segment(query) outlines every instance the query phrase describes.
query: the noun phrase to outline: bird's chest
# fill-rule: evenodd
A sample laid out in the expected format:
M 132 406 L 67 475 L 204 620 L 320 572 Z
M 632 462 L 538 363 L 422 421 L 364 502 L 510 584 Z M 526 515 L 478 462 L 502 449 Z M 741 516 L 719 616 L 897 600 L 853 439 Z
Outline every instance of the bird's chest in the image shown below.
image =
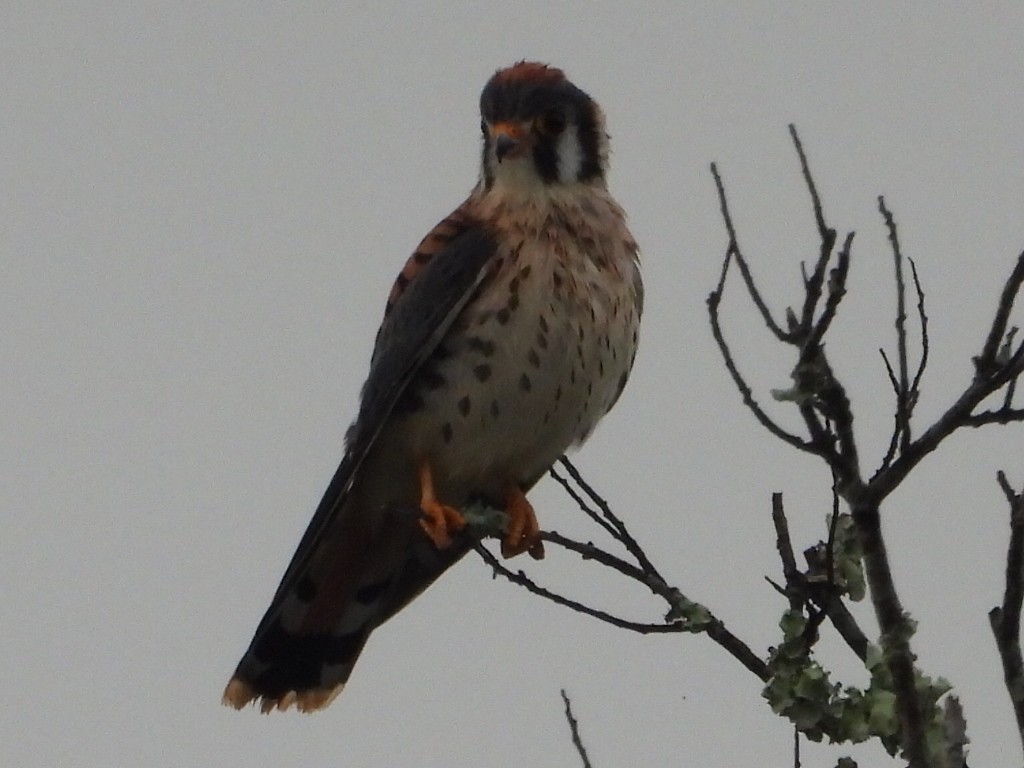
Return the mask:
M 497 492 L 508 482 L 532 484 L 568 447 L 585 439 L 621 392 L 633 360 L 639 316 L 632 284 L 597 246 L 599 259 L 587 244 L 569 240 L 556 246 L 542 237 L 523 237 L 501 254 L 495 273 L 484 285 L 412 385 L 423 406 L 407 423 L 416 458 L 430 458 L 454 486 L 450 493 Z

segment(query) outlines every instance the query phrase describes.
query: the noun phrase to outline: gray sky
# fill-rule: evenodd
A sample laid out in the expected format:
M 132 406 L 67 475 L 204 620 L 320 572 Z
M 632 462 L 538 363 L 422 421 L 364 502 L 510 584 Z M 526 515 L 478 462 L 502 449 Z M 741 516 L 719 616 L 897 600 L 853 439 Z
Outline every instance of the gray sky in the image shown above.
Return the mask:
M 892 347 L 890 258 L 874 198 L 884 192 L 928 289 L 933 361 L 919 416 L 933 419 L 968 380 L 1000 286 L 1024 242 L 1022 120 L 1024 9 L 1013 3 L 708 3 L 493 3 L 457 13 L 454 3 L 270 6 L 245 4 L 7 4 L 0 13 L 0 340 L 4 535 L 0 539 L 0 763 L 42 765 L 575 766 L 557 690 L 569 689 L 595 766 L 786 764 L 792 735 L 759 698 L 759 682 L 704 637 L 630 635 L 526 596 L 470 557 L 374 636 L 344 694 L 324 714 L 263 716 L 221 708 L 218 699 L 339 459 L 390 281 L 424 232 L 460 202 L 476 177 L 479 90 L 493 70 L 525 56 L 556 63 L 606 108 L 612 139 L 612 185 L 643 248 L 647 301 L 638 366 L 623 399 L 578 457 L 578 465 L 612 503 L 669 578 L 760 651 L 776 640 L 781 603 L 761 577 L 779 574 L 768 511 L 771 491 L 783 490 L 799 545 L 823 537 L 829 482 L 824 468 L 773 441 L 742 408 L 713 346 L 704 309 L 725 244 L 707 163 L 720 161 L 744 244 L 776 307 L 798 299 L 798 262 L 815 254 L 814 227 L 785 124 L 798 123 L 834 226 L 858 230 L 850 292 L 829 350 L 852 389 L 865 468 L 874 467 L 889 435 L 891 405 L 877 347 Z M 993 478 L 998 467 L 1024 482 L 1019 429 L 963 435 L 930 459 L 884 509 L 899 588 L 920 627 L 915 644 L 925 671 L 950 678 L 964 700 L 977 766 L 1020 762 L 1013 723 L 985 613 L 999 600 L 1008 514 Z M 661 605 L 558 554 L 524 566 L 539 579 L 643 620 L 658 620 Z M 751 378 L 762 390 L 786 385 L 792 359 L 777 352 L 744 303 L 729 300 L 727 329 Z M 547 480 L 531 495 L 545 526 L 586 535 L 570 504 Z M 825 640 L 821 654 L 852 684 L 866 680 L 839 645 Z M 887 764 L 874 745 L 851 752 L 866 766 Z M 837 753 L 806 747 L 805 765 L 829 765 Z

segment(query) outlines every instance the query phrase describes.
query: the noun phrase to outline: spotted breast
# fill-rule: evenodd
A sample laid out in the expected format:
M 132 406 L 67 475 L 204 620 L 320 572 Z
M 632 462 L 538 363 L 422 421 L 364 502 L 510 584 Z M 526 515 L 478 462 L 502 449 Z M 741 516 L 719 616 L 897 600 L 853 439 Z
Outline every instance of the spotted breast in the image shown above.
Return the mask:
M 511 480 L 528 490 L 566 449 L 585 440 L 622 392 L 636 354 L 642 295 L 637 260 L 637 247 L 626 227 L 622 211 L 609 195 L 582 194 L 554 194 L 542 205 L 528 205 L 486 193 L 471 201 L 502 243 L 490 276 L 453 330 L 410 387 L 409 395 L 421 407 L 395 425 L 405 432 L 413 463 L 431 458 L 441 479 L 439 494 L 458 506 L 474 493 L 500 498 L 501 486 Z

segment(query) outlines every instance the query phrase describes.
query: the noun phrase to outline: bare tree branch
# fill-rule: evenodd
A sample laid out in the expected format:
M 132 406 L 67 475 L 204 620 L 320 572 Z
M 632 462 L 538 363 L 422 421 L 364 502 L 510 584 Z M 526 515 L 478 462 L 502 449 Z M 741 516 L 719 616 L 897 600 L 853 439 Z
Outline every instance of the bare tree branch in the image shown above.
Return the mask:
M 905 395 L 901 395 L 901 385 L 884 350 L 879 350 L 884 362 L 896 399 L 896 406 L 893 431 L 888 449 L 875 476 L 890 466 L 899 447 L 906 448 L 904 425 L 909 426 L 910 417 L 920 398 L 921 383 L 928 363 L 930 348 L 928 332 L 928 319 L 925 307 L 925 296 L 914 259 L 906 258 L 910 266 L 917 299 L 917 309 L 920 332 L 920 357 L 916 371 Z M 898 265 L 903 257 L 897 249 L 899 248 L 895 222 L 888 210 L 884 208 L 884 199 L 879 197 L 880 207 L 886 220 L 894 250 L 894 258 L 897 263 L 897 281 L 902 281 L 902 271 Z M 905 346 L 906 334 L 904 329 L 901 335 Z M 903 311 L 898 305 L 898 312 Z M 902 288 L 899 293 L 902 297 Z
M 824 232 L 819 249 L 819 257 L 811 274 L 805 277 L 805 297 L 799 325 L 801 335 L 805 335 L 807 329 L 814 325 L 814 314 L 821 296 L 827 267 L 832 254 L 836 238 L 836 230 L 829 229 Z
M 1013 409 L 1004 407 L 998 410 L 990 411 L 985 411 L 964 417 L 963 424 L 969 427 L 978 427 L 990 424 L 1006 424 L 1024 421 L 1024 409 Z
M 757 420 L 771 433 L 788 444 L 799 450 L 811 453 L 817 453 L 816 447 L 810 442 L 805 441 L 783 429 L 771 419 L 754 398 L 752 390 L 738 370 L 721 328 L 718 311 L 730 256 L 726 255 L 718 288 L 708 296 L 707 302 L 713 335 L 723 357 L 726 367 L 742 397 L 744 405 L 752 412 Z
M 802 575 L 797 567 L 795 556 L 792 545 L 781 493 L 777 492 L 772 494 L 772 518 L 776 533 L 777 549 L 781 558 L 786 586 L 783 592 L 788 598 L 791 609 L 797 611 L 802 609 L 805 601 L 802 595 L 803 590 L 795 588 Z
M 930 346 L 928 332 L 928 318 L 925 307 L 925 296 L 914 259 L 908 257 L 917 298 L 917 305 L 920 334 L 920 341 L 921 351 L 917 371 L 916 369 L 910 388 L 912 405 L 916 407 L 920 397 L 920 386 L 928 363 Z
M 828 584 L 834 587 L 836 584 L 835 557 L 836 535 L 840 512 L 840 501 L 837 486 L 837 477 L 833 472 L 833 479 L 832 494 L 833 506 L 829 522 L 828 540 L 826 546 L 826 567 Z
M 911 440 L 911 418 L 914 405 L 911 400 L 906 327 L 906 288 L 903 272 L 903 257 L 900 247 L 897 229 L 892 213 L 887 207 L 883 196 L 878 196 L 878 208 L 885 222 L 893 254 L 897 302 L 897 310 L 895 322 L 897 338 L 898 383 L 896 388 L 897 400 L 897 423 L 900 436 L 900 451 L 905 452 Z
M 579 494 L 566 477 L 562 476 L 554 466 L 549 473 L 554 480 L 555 480 L 586 515 L 603 529 L 609 535 L 614 538 L 617 536 L 617 530 L 608 520 L 603 517 L 589 505 L 585 499 Z
M 1019 255 L 1015 268 L 1003 287 L 995 316 L 981 354 L 974 359 L 978 376 L 983 378 L 989 376 L 993 370 L 998 368 L 997 357 L 1001 344 L 1007 332 L 1007 325 L 1012 308 L 1024 280 L 1024 251 Z
M 806 183 L 810 192 L 821 245 L 817 264 L 809 277 L 805 277 L 805 301 L 801 320 L 782 341 L 799 346 L 799 361 L 794 373 L 795 386 L 791 397 L 796 403 L 809 434 L 809 441 L 778 429 L 771 418 L 758 407 L 722 336 L 717 311 L 729 264 L 724 264 L 718 287 L 709 298 L 712 332 L 747 406 L 764 426 L 789 444 L 822 457 L 833 471 L 835 489 L 850 507 L 863 551 L 865 574 L 880 629 L 885 661 L 892 677 L 901 727 L 904 755 L 915 768 L 928 765 L 924 717 L 915 682 L 914 656 L 909 645 L 913 626 L 899 601 L 881 528 L 879 504 L 913 466 L 969 415 L 978 402 L 971 401 L 946 433 L 929 432 L 913 442 L 909 423 L 913 409 L 905 326 L 905 286 L 895 222 L 880 198 L 879 206 L 890 232 L 896 266 L 898 295 L 897 321 L 898 341 L 898 373 L 888 366 L 897 391 L 897 428 L 900 459 L 893 460 L 888 455 L 882 468 L 868 484 L 862 477 L 849 397 L 831 367 L 821 342 L 844 294 L 852 234 L 848 237 L 830 285 L 830 298 L 817 329 L 812 320 L 821 292 L 823 277 L 834 243 L 835 233 L 827 224 L 806 156 L 794 127 L 790 127 Z M 722 209 L 728 211 L 724 189 L 716 170 L 715 177 Z M 727 224 L 730 234 L 729 259 L 736 232 Z M 992 386 L 998 375 L 986 379 L 986 386 Z M 748 293 L 759 296 L 756 289 L 748 284 Z
M 788 129 L 792 140 L 798 154 L 805 183 L 811 195 L 813 209 L 819 235 L 823 241 L 827 239 L 827 234 L 830 230 L 825 221 L 822 205 L 812 176 L 804 149 L 796 128 L 794 124 L 789 124 Z
M 895 489 L 919 462 L 937 448 L 948 437 L 959 428 L 966 426 L 979 426 L 990 423 L 1005 423 L 1021 421 L 1024 411 L 1018 410 L 988 412 L 972 415 L 975 408 L 984 400 L 1021 373 L 1022 357 L 1016 353 L 1006 364 L 998 367 L 986 378 L 977 378 L 957 399 L 938 420 L 919 437 L 908 445 L 905 451 L 886 469 L 873 477 L 869 485 L 873 497 L 879 502 Z
M 814 575 L 821 572 L 822 565 L 817 547 L 804 553 L 808 563 L 808 573 L 801 572 L 797 566 L 793 550 L 781 493 L 772 493 L 772 518 L 776 533 L 777 548 L 782 562 L 786 586 L 781 587 L 768 580 L 779 593 L 788 598 L 791 611 L 800 611 L 811 602 L 815 605 L 823 618 L 827 617 L 840 635 L 861 661 L 866 660 L 868 644 L 867 638 L 842 600 L 836 585 L 832 555 L 834 546 L 835 516 L 830 531 L 830 537 L 825 547 L 824 568 L 826 576 L 824 583 Z
M 851 650 L 862 662 L 866 662 L 869 642 L 867 637 L 839 595 L 832 592 L 822 607 L 832 624 Z
M 899 407 L 900 400 L 899 395 L 899 383 L 890 361 L 884 349 L 879 348 L 879 352 L 884 364 L 893 392 L 896 397 L 896 405 L 893 418 L 893 428 L 890 438 L 890 442 L 881 462 L 872 479 L 890 466 L 895 457 L 900 444 L 901 428 L 901 415 Z
M 850 262 L 850 254 L 854 236 L 854 232 L 849 232 L 845 238 L 844 243 L 837 256 L 837 262 L 831 273 L 828 285 L 828 293 L 825 306 L 817 322 L 813 323 L 813 327 L 804 344 L 804 350 L 816 349 L 831 325 L 840 304 L 846 293 L 846 283 Z
M 541 597 L 580 613 L 591 616 L 614 626 L 642 634 L 663 633 L 673 633 L 686 631 L 682 625 L 669 623 L 645 623 L 628 620 L 591 607 L 540 586 L 528 577 L 522 570 L 514 572 L 506 567 L 482 544 L 478 543 L 474 548 L 483 560 L 492 568 L 495 573 Z
M 498 523 L 490 513 L 478 516 L 474 511 L 462 510 L 469 523 L 466 532 L 474 538 L 472 545 L 496 576 L 500 576 L 547 600 L 617 627 L 642 634 L 687 633 L 704 633 L 728 652 L 762 681 L 770 679 L 771 674 L 765 661 L 752 651 L 750 647 L 725 627 L 724 623 L 704 607 L 690 600 L 678 589 L 669 585 L 654 566 L 643 549 L 610 507 L 582 477 L 576 468 L 563 456 L 559 462 L 584 493 L 571 495 L 583 512 L 593 520 L 596 506 L 608 526 L 601 525 L 637 561 L 635 565 L 589 542 L 576 541 L 553 531 L 541 531 L 540 536 L 543 541 L 579 555 L 585 560 L 595 562 L 637 582 L 665 601 L 669 609 L 663 623 L 640 622 L 618 616 L 565 596 L 538 584 L 522 571 L 513 571 L 500 562 L 478 539 L 501 534 L 505 522 Z M 567 489 L 567 483 L 563 477 L 562 487 Z
M 1024 749 L 1024 660 L 1022 656 L 1020 641 L 1020 624 L 1022 605 L 1024 601 L 1024 495 L 1014 491 L 1004 473 L 1000 471 L 996 477 L 1010 507 L 1010 527 L 1011 531 L 1005 575 L 1005 589 L 1002 605 L 994 608 L 989 612 L 990 625 L 996 641 L 1004 673 L 1004 680 L 1014 711 L 1022 746 Z
M 565 689 L 561 689 L 560 693 L 564 703 L 565 711 L 565 716 L 570 728 L 573 745 L 576 749 L 581 759 L 584 768 L 591 768 L 591 764 L 581 738 L 579 731 L 578 723 L 572 712 L 571 703 Z
M 716 164 L 712 163 L 710 167 L 718 192 L 721 213 L 729 236 L 729 243 L 726 258 L 726 267 L 731 256 L 735 258 L 748 290 L 764 321 L 773 334 L 780 340 L 786 340 L 789 336 L 774 319 L 767 305 L 759 293 L 746 261 L 739 246 L 724 190 L 724 186 L 718 172 Z
M 615 515 L 610 506 L 584 479 L 581 474 L 566 456 L 561 456 L 558 461 L 566 470 L 572 478 L 601 511 L 604 517 L 615 531 L 614 537 L 634 556 L 641 568 L 647 573 L 656 577 L 664 582 L 660 574 L 638 543 L 632 536 L 620 518 Z
M 880 509 L 876 504 L 851 504 L 851 512 L 857 525 L 864 554 L 865 575 L 881 632 L 881 643 L 892 678 L 902 730 L 904 754 L 913 768 L 924 768 L 928 763 L 924 718 L 915 683 L 914 655 L 909 644 L 913 626 L 902 606 L 895 587 L 887 551 L 880 524 Z

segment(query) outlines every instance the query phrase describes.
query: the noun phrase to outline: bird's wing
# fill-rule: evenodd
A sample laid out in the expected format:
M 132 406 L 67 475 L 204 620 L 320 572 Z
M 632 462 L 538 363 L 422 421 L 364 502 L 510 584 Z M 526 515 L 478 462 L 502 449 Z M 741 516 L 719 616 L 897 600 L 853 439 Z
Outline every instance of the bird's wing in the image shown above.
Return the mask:
M 323 707 L 340 691 L 369 633 L 391 613 L 379 614 L 380 593 L 385 589 L 409 600 L 464 552 L 435 552 L 425 537 L 396 578 L 403 583 L 376 583 L 372 574 L 380 570 L 382 554 L 373 552 L 366 521 L 347 512 L 346 503 L 365 458 L 410 382 L 443 339 L 489 273 L 497 247 L 493 236 L 484 226 L 467 218 L 461 209 L 438 225 L 414 253 L 396 283 L 375 343 L 369 376 L 362 392 L 359 416 L 348 433 L 346 454 L 325 493 L 248 648 L 225 691 L 224 702 L 239 708 L 259 698 L 265 711 L 294 703 L 303 711 Z M 411 530 L 417 520 L 406 510 L 391 510 L 387 524 Z

